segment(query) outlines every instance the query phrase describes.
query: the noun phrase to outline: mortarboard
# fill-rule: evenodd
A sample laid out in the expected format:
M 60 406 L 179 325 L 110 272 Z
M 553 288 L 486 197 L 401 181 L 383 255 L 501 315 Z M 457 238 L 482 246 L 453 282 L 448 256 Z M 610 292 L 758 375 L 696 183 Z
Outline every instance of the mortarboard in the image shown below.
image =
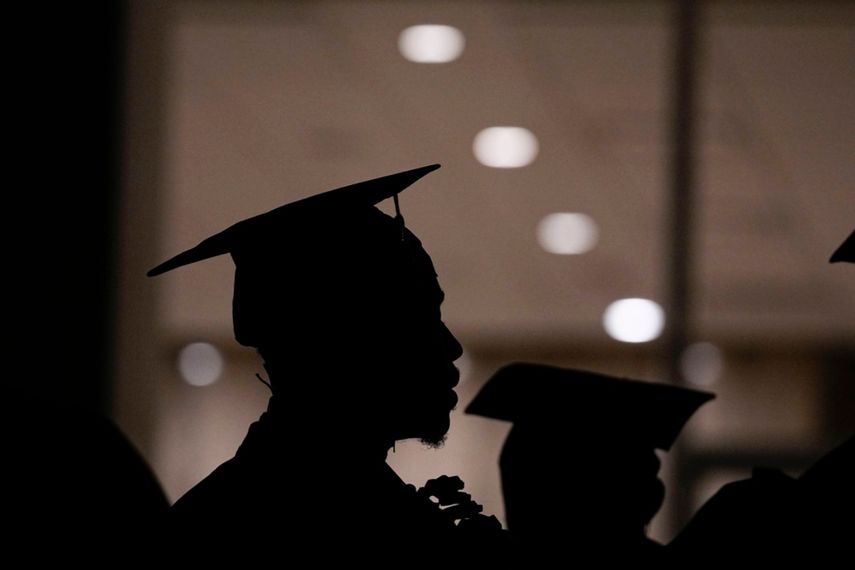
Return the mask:
M 575 433 L 584 438 L 595 438 L 610 434 L 659 449 L 668 450 L 689 418 L 701 405 L 715 397 L 710 393 L 664 384 L 619 378 L 591 372 L 529 363 L 513 363 L 502 368 L 494 374 L 465 410 L 469 414 L 512 422 L 517 426 L 560 426 L 562 433 Z
M 236 249 L 250 245 L 296 223 L 303 223 L 303 217 L 317 215 L 323 216 L 335 213 L 373 206 L 385 199 L 395 196 L 422 177 L 439 168 L 440 164 L 434 164 L 342 187 L 290 203 L 270 211 L 239 222 L 201 242 L 196 246 L 173 257 L 150 270 L 146 275 L 153 277 L 180 267 L 227 253 L 233 253 Z
M 843 261 L 853 263 L 855 263 L 855 230 L 849 236 L 835 251 L 832 255 L 829 261 L 832 263 Z
M 296 201 L 239 222 L 151 269 L 146 275 L 156 276 L 180 267 L 229 253 L 236 266 L 233 305 L 233 323 L 237 342 L 247 346 L 259 346 L 259 341 L 276 326 L 274 317 L 291 314 L 313 296 L 333 304 L 338 279 L 331 278 L 337 265 L 352 264 L 344 273 L 369 273 L 374 266 L 357 266 L 354 256 L 379 257 L 382 252 L 370 250 L 372 245 L 390 243 L 390 236 L 397 235 L 404 239 L 405 231 L 398 207 L 397 194 L 424 176 L 441 166 L 434 164 L 342 187 Z M 378 202 L 394 196 L 397 215 L 394 220 L 374 207 Z

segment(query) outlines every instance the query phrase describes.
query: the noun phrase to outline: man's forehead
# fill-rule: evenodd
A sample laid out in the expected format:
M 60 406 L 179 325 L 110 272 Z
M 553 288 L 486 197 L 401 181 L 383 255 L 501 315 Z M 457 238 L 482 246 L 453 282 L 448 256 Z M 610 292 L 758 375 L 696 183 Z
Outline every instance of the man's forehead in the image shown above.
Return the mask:
M 415 302 L 422 303 L 427 302 L 438 305 L 444 303 L 445 293 L 440 284 L 439 278 L 429 257 L 425 254 L 421 259 L 415 260 L 415 268 L 411 264 L 409 270 L 405 272 L 405 276 L 401 287 L 397 293 Z

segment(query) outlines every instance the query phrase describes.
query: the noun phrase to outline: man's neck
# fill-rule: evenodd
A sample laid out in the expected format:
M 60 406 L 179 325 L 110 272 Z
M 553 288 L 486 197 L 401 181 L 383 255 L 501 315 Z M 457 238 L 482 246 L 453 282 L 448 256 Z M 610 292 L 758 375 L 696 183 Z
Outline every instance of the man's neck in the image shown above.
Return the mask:
M 289 448 L 290 452 L 313 456 L 324 462 L 343 464 L 377 464 L 386 462 L 388 451 L 393 447 L 394 440 L 390 437 L 370 433 L 343 422 L 339 426 L 335 421 L 311 430 L 314 419 L 292 413 L 282 405 L 281 396 L 272 396 L 269 401 L 267 410 L 259 421 L 268 437 L 280 441 Z

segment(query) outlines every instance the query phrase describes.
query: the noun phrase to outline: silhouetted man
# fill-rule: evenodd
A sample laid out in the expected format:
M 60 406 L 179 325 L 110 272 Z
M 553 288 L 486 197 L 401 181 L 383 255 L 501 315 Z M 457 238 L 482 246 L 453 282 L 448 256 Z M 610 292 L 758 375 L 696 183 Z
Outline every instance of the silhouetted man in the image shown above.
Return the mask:
M 419 493 L 401 480 L 385 462 L 387 452 L 398 440 L 417 438 L 433 446 L 441 443 L 449 427 L 449 413 L 457 403 L 458 372 L 452 362 L 462 354 L 461 346 L 441 320 L 440 306 L 444 297 L 430 258 L 399 213 L 393 219 L 373 206 L 380 201 L 396 194 L 439 166 L 433 165 L 345 187 L 299 201 L 240 222 L 150 271 L 150 276 L 221 254 L 231 254 L 236 267 L 233 312 L 235 338 L 240 344 L 257 348 L 264 362 L 273 394 L 267 411 L 251 428 L 238 453 L 180 499 L 172 509 L 172 531 L 177 537 L 186 533 L 203 541 L 190 549 L 265 550 L 271 545 L 293 554 L 310 554 L 322 559 L 380 557 L 387 561 L 392 552 L 416 552 L 421 556 L 456 547 L 460 529 L 454 522 L 475 518 L 476 505 L 456 488 L 440 485 L 432 491 Z M 453 511 L 441 510 L 435 502 L 458 505 Z
M 550 561 L 557 556 L 564 563 L 575 559 L 590 568 L 608 563 L 648 563 L 661 561 L 663 547 L 646 537 L 646 527 L 661 506 L 665 490 L 657 475 L 660 463 L 654 449 L 669 450 L 685 423 L 700 405 L 713 398 L 713 394 L 667 385 L 616 378 L 596 373 L 528 363 L 516 363 L 502 368 L 492 377 L 467 408 L 466 413 L 514 422 L 501 454 L 500 466 L 508 529 L 524 554 Z

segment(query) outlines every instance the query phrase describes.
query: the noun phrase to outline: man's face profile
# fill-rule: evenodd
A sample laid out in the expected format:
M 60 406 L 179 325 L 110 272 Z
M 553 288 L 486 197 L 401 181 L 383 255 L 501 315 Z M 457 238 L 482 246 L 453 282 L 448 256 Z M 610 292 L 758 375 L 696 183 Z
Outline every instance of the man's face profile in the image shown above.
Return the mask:
M 250 275 L 251 294 L 239 294 L 238 317 L 244 331 L 264 330 L 267 341 L 260 351 L 268 363 L 276 360 L 275 369 L 295 371 L 300 385 L 274 384 L 288 400 L 307 402 L 306 410 L 319 409 L 340 424 L 388 441 L 416 438 L 438 446 L 449 429 L 449 414 L 458 401 L 453 389 L 460 375 L 452 363 L 463 354 L 461 345 L 441 320 L 441 305 L 444 299 L 431 259 L 414 234 L 406 230 L 403 242 L 399 223 L 378 211 L 366 220 L 348 220 L 340 225 L 330 224 L 316 238 L 313 254 L 298 264 L 265 263 L 258 276 Z M 253 294 L 260 290 L 259 283 L 267 284 L 263 295 Z
M 429 445 L 439 445 L 444 439 L 450 424 L 449 414 L 456 405 L 457 397 L 453 389 L 458 383 L 459 373 L 453 363 L 462 355 L 462 347 L 442 320 L 441 310 L 444 294 L 439 285 L 430 258 L 422 248 L 418 247 L 395 289 L 375 314 L 376 320 L 366 326 L 378 325 L 376 329 L 365 332 L 375 337 L 376 379 L 383 393 L 379 394 L 378 403 L 384 408 L 377 411 L 388 420 L 394 440 L 417 438 Z

